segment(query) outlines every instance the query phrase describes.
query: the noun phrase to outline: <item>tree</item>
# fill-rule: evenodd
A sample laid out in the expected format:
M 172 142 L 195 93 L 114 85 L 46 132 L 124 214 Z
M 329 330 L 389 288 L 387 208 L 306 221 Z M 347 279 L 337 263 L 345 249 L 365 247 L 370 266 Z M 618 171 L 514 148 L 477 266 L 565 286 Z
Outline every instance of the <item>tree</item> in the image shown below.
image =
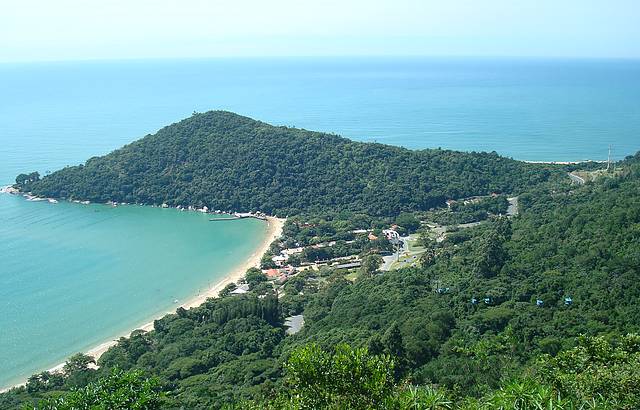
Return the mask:
M 374 274 L 379 268 L 383 262 L 382 256 L 375 254 L 365 256 L 362 260 L 361 270 L 362 274 L 366 276 L 370 276 Z
M 71 410 L 80 409 L 111 410 L 151 410 L 160 408 L 161 395 L 158 380 L 154 378 L 146 378 L 140 370 L 124 371 L 114 369 L 111 374 L 87 385 L 86 387 L 72 391 L 61 396 L 40 401 L 37 407 L 39 409 Z
M 225 297 L 231 294 L 231 292 L 235 290 L 237 287 L 237 286 L 234 282 L 227 284 L 219 293 L 219 297 Z
M 63 371 L 66 376 L 68 376 L 74 373 L 86 371 L 89 367 L 90 364 L 95 364 L 95 359 L 91 356 L 81 353 L 77 353 L 69 358 L 63 367 Z
M 267 276 L 260 271 L 259 269 L 255 268 L 250 268 L 245 275 L 245 282 L 249 285 L 249 289 L 253 289 L 259 284 L 268 280 Z
M 382 341 L 385 347 L 385 352 L 395 358 L 396 361 L 401 361 L 405 356 L 405 350 L 402 335 L 399 326 L 395 321 L 387 330 L 385 333 Z
M 36 171 L 37 172 L 32 172 L 28 174 L 26 174 L 22 173 L 17 176 L 15 180 L 17 185 L 21 187 L 23 187 L 29 184 L 36 182 L 40 180 L 40 174 Z
M 578 338 L 578 346 L 572 349 L 561 352 L 555 357 L 544 355 L 537 362 L 537 372 L 542 382 L 547 383 L 565 396 L 573 398 L 578 402 L 592 402 L 604 399 L 612 403 L 617 403 L 616 408 L 640 408 L 640 337 L 636 334 L 630 334 L 612 342 L 607 340 L 603 337 L 589 337 L 583 336 Z
M 487 278 L 497 275 L 502 267 L 504 262 L 505 254 L 501 238 L 499 234 L 495 230 L 491 230 L 486 236 L 481 244 L 475 259 L 473 267 L 475 273 L 480 276 Z
M 33 375 L 29 377 L 25 386 L 27 391 L 31 393 L 50 390 L 54 388 L 60 388 L 64 383 L 63 375 L 57 372 L 53 373 L 46 371 L 41 373 Z
M 401 213 L 395 220 L 396 224 L 406 229 L 410 233 L 415 232 L 420 226 L 420 221 L 411 213 Z
M 288 396 L 293 408 L 311 408 L 315 409 L 326 408 L 359 409 L 380 408 L 386 400 L 393 394 L 395 386 L 394 373 L 394 360 L 387 355 L 371 356 L 365 348 L 354 349 L 345 344 L 337 345 L 333 351 L 325 351 L 313 343 L 293 351 L 285 366 L 286 376 L 285 383 L 289 387 Z

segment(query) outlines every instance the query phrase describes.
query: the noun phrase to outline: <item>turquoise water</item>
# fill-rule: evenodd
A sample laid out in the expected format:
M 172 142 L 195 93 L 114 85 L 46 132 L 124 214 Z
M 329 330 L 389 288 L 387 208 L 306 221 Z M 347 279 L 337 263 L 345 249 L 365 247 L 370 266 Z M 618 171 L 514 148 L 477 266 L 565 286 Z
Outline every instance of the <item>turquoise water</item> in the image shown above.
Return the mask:
M 276 124 L 333 132 L 358 140 L 381 142 L 415 148 L 441 147 L 462 150 L 491 150 L 523 160 L 560 160 L 605 159 L 610 144 L 617 160 L 640 149 L 640 62 L 615 60 L 363 59 L 272 59 L 86 62 L 0 65 L 0 184 L 9 184 L 19 172 L 38 170 L 43 173 L 105 153 L 196 111 L 226 109 Z M 149 208 L 31 202 L 0 194 L 0 386 L 57 363 L 70 354 L 88 348 L 173 307 L 173 299 L 183 300 L 225 273 L 254 250 L 264 234 L 265 226 L 256 220 L 210 225 L 205 215 Z
M 70 203 L 29 202 L 19 197 L 0 194 L 0 240 L 2 244 L 0 274 L 0 387 L 38 371 L 52 367 L 73 353 L 86 350 L 176 308 L 175 300 L 184 303 L 199 292 L 203 292 L 257 249 L 266 232 L 266 224 L 257 220 L 242 220 L 225 223 L 210 223 L 206 214 L 137 206 L 81 205 Z

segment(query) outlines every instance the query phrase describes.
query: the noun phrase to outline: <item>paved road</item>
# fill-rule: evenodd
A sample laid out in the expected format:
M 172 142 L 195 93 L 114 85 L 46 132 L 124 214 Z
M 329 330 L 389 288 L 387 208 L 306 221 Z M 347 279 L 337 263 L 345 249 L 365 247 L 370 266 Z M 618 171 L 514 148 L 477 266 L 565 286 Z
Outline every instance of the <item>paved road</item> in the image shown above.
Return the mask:
M 398 254 L 402 252 L 403 250 L 407 250 L 408 248 L 408 242 L 407 244 L 408 237 L 401 237 L 400 239 L 402 242 L 402 248 L 400 249 L 396 252 L 391 255 L 385 256 L 383 258 L 383 263 L 379 269 L 382 271 L 388 271 L 391 269 L 391 265 L 395 262 L 398 261 Z
M 391 266 L 397 259 L 397 253 L 395 253 L 387 256 L 383 256 L 383 262 L 379 269 L 382 271 L 389 271 L 391 267 Z
M 577 183 L 581 185 L 585 183 L 585 180 L 582 178 L 572 173 L 568 173 L 568 175 L 572 181 Z
M 300 331 L 304 323 L 304 319 L 303 315 L 294 315 L 296 316 L 291 316 L 285 319 L 284 326 L 288 328 L 285 331 L 287 335 L 291 335 L 295 334 Z
M 518 197 L 511 197 L 513 198 L 508 198 L 509 205 L 507 211 L 507 216 L 514 216 L 518 214 Z

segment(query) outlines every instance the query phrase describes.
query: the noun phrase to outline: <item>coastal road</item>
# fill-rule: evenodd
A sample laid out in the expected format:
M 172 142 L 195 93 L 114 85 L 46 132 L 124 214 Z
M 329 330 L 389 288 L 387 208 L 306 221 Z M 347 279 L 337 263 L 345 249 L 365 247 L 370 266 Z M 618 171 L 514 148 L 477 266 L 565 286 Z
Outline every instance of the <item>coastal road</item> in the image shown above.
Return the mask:
M 509 205 L 507 211 L 507 216 L 511 216 L 510 217 L 514 216 L 518 214 L 518 197 L 511 197 L 513 198 L 508 198 Z
M 572 173 L 568 173 L 568 175 L 572 181 L 577 183 L 577 184 L 581 185 L 585 183 L 585 181 L 583 178 L 576 175 Z
M 383 257 L 383 263 L 380 267 L 379 270 L 384 271 L 389 271 L 391 267 L 392 264 L 396 261 L 398 257 L 397 253 L 393 253 L 392 255 L 384 256 Z
M 406 241 L 409 237 L 399 237 L 403 247 L 397 249 L 392 255 L 384 256 L 382 265 L 380 266 L 379 270 L 383 271 L 387 271 L 391 270 L 391 265 L 399 260 L 399 255 L 403 250 L 408 249 L 408 245 Z
M 300 331 L 304 324 L 304 318 L 302 314 L 298 315 L 291 316 L 285 319 L 284 326 L 288 328 L 285 331 L 287 335 L 291 335 L 295 334 Z

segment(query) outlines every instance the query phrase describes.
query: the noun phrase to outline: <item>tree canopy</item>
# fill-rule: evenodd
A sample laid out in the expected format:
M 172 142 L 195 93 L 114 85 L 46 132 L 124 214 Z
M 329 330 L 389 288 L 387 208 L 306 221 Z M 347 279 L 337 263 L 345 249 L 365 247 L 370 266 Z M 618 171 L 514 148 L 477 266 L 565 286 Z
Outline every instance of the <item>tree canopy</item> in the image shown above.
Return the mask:
M 510 189 L 519 190 L 517 216 L 506 217 L 504 196 L 450 207 L 450 215 L 415 212 L 426 205 L 419 193 L 407 188 L 408 201 L 362 202 L 363 196 L 337 198 L 338 191 L 325 191 L 317 199 L 295 198 L 271 176 L 250 195 L 237 197 L 239 203 L 265 204 L 261 189 L 274 189 L 284 195 L 270 202 L 278 212 L 306 210 L 286 222 L 282 238 L 270 248 L 307 246 L 295 256 L 299 262 L 354 253 L 363 255 L 362 266 L 352 271 L 330 266 L 298 272 L 277 293 L 272 282 L 256 268 L 247 271 L 248 294 L 233 295 L 229 286 L 222 296 L 190 310 L 181 309 L 154 322 L 153 332 L 134 332 L 100 357 L 96 370 L 85 355 L 72 356 L 62 374 L 45 372 L 31 377 L 25 386 L 0 395 L 0 409 L 77 400 L 90 408 L 98 393 L 118 404 L 121 397 L 135 404 L 139 398 L 160 408 L 263 408 L 268 409 L 343 408 L 440 409 L 543 408 L 596 408 L 631 409 L 639 407 L 640 259 L 640 153 L 616 165 L 617 170 L 581 185 L 559 180 L 539 168 L 528 168 L 491 154 L 462 154 L 443 151 L 411 151 L 370 144 L 352 143 L 331 135 L 273 127 L 234 115 L 216 112 L 198 115 L 110 155 L 25 185 L 37 192 L 84 196 L 92 192 L 115 200 L 137 165 L 141 188 L 128 192 L 171 192 L 172 197 L 147 197 L 153 203 L 184 195 L 194 204 L 205 179 L 183 185 L 175 181 L 193 159 L 212 160 L 219 171 L 218 153 L 201 156 L 202 141 L 235 140 L 239 143 L 227 153 L 236 159 L 238 146 L 254 152 L 253 140 L 277 140 L 280 133 L 303 145 L 311 141 L 322 157 L 322 147 L 332 141 L 346 149 L 323 157 L 333 170 L 324 186 L 319 178 L 312 190 L 331 188 L 330 178 L 351 173 L 343 155 L 373 154 L 384 164 L 397 154 L 403 158 L 430 157 L 429 165 L 400 167 L 392 184 L 400 184 L 416 169 L 426 170 L 443 158 L 487 162 L 487 169 L 503 170 Z M 381 273 L 379 251 L 388 250 L 389 240 L 374 237 L 393 223 L 408 231 L 421 231 L 425 216 L 459 221 L 478 211 L 484 212 L 480 223 L 452 231 L 438 240 L 424 240 L 427 250 L 417 264 Z M 197 146 L 177 162 L 158 140 Z M 493 191 L 503 178 L 497 170 L 495 178 L 455 192 Z M 305 322 L 300 331 L 287 337 L 285 316 L 302 313 Z M 289 180 L 294 187 L 300 175 L 310 178 L 316 168 L 301 160 Z M 537 183 L 518 188 L 522 170 Z M 131 384 L 130 396 L 118 393 L 119 379 Z M 425 192 L 453 193 L 446 182 Z M 149 163 L 124 158 L 141 154 L 149 149 Z M 364 171 L 351 182 L 375 175 Z M 96 178 L 94 172 L 105 172 L 105 179 Z M 334 167 L 337 157 L 346 168 Z M 379 211 L 369 214 L 367 203 Z M 211 122 L 204 130 L 197 124 Z
M 545 166 L 528 164 L 501 157 L 495 153 L 465 153 L 438 149 L 414 151 L 380 144 L 355 142 L 338 136 L 299 129 L 273 126 L 228 112 L 212 111 L 190 117 L 102 157 L 91 158 L 85 164 L 66 168 L 39 179 L 21 176 L 17 187 L 40 196 L 105 202 L 110 201 L 147 204 L 204 207 L 228 211 L 261 211 L 280 216 L 292 215 L 304 211 L 331 211 L 348 210 L 365 212 L 371 215 L 394 215 L 404 210 L 421 210 L 444 204 L 445 199 L 499 192 L 519 192 L 529 186 L 549 179 L 554 173 Z

